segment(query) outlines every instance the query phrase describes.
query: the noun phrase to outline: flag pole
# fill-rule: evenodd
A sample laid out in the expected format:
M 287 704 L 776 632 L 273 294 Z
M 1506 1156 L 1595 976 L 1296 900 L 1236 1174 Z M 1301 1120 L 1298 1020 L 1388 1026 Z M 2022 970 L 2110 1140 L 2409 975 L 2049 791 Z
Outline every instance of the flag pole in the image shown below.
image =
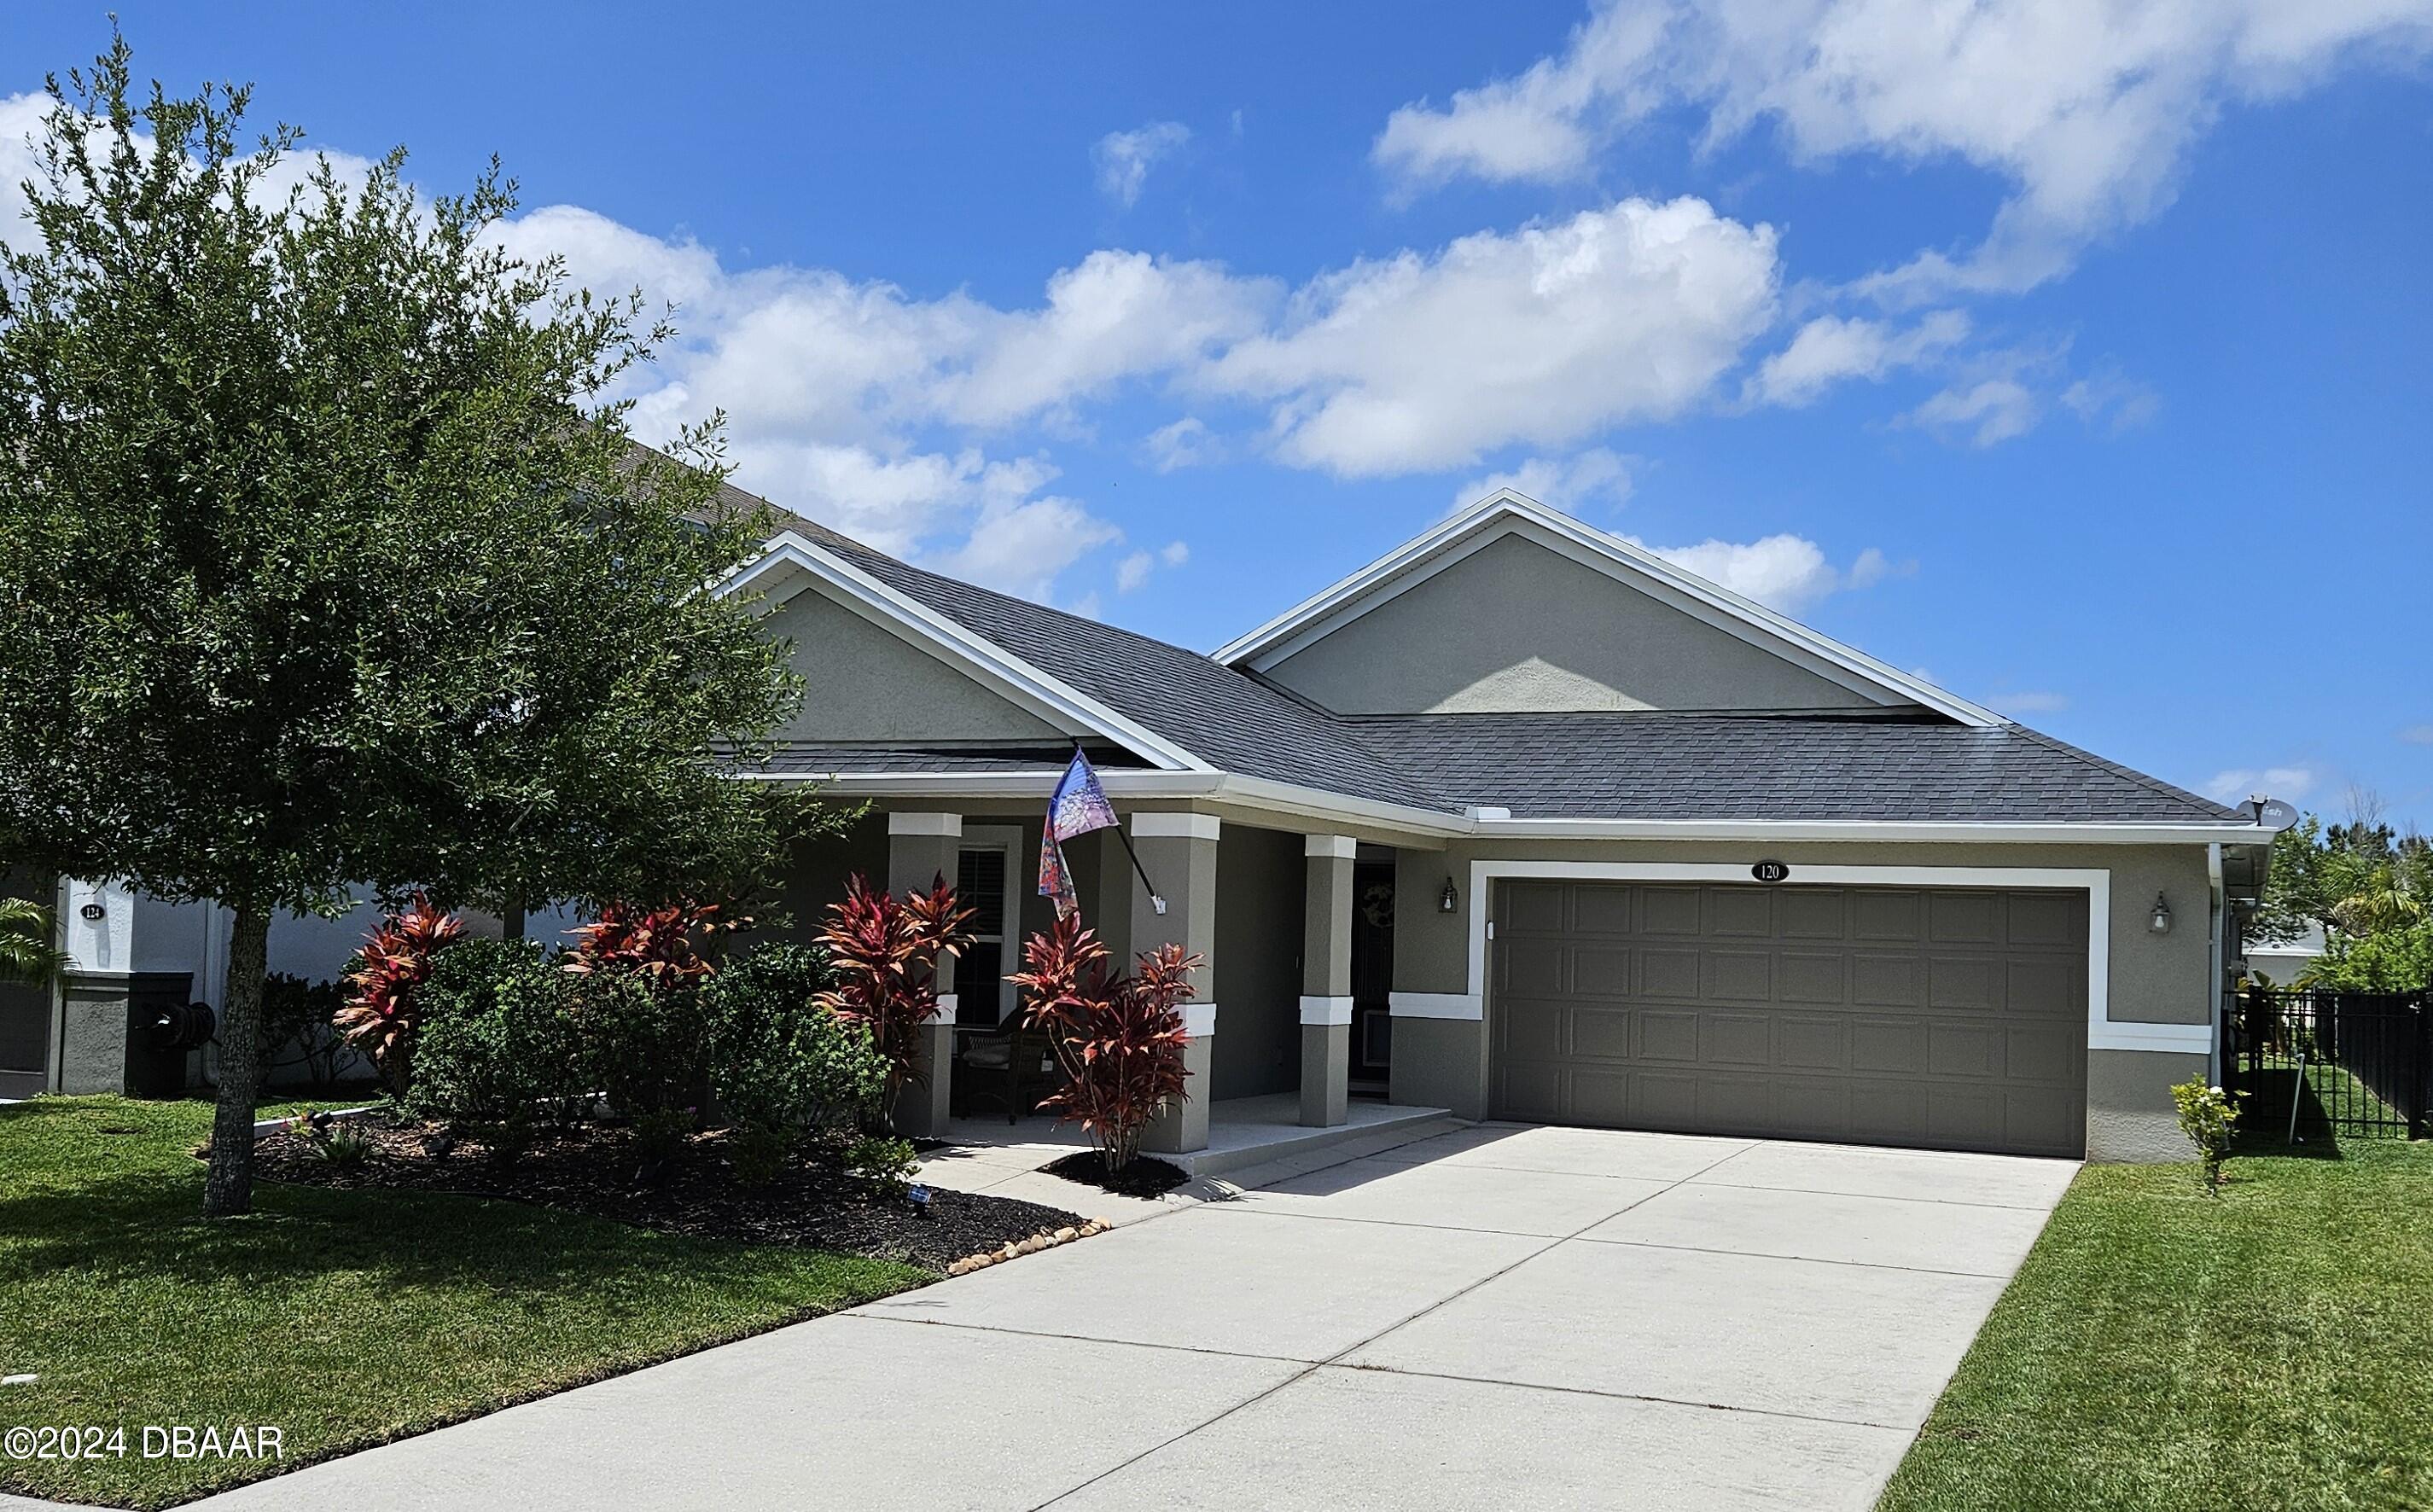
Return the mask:
M 1127 825 L 1119 821 L 1115 826 L 1119 839 L 1127 852 L 1142 883 L 1156 914 L 1163 915 L 1167 911 L 1167 902 L 1155 889 L 1135 849 Z M 1073 742 L 1075 753 L 1086 758 L 1081 740 L 1076 737 Z

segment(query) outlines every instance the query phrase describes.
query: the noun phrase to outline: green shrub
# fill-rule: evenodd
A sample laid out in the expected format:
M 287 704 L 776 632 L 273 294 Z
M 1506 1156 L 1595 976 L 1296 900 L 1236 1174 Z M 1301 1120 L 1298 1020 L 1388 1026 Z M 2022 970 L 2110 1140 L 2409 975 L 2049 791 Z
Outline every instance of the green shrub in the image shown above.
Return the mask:
M 2204 1187 L 2209 1194 L 2219 1195 L 2223 1165 L 2229 1154 L 2240 1111 L 2222 1088 L 2206 1084 L 2201 1078 L 2170 1088 L 2177 1110 L 2180 1128 L 2199 1152 Z
M 858 1139 L 845 1150 L 843 1164 L 848 1172 L 876 1183 L 892 1197 L 902 1197 L 908 1190 L 921 1162 L 910 1140 L 889 1136 L 870 1136 Z
M 273 972 L 265 977 L 259 1011 L 259 1042 L 266 1069 L 300 1064 L 315 1085 L 326 1087 L 336 1082 L 338 1056 L 348 1047 L 332 1022 L 347 1002 L 347 991 L 338 981 L 314 981 L 292 974 Z
M 585 1091 L 576 1022 L 570 1007 L 580 980 L 550 965 L 535 942 L 468 941 L 437 955 L 417 996 L 423 1021 L 417 1036 L 409 1109 L 485 1146 L 500 1160 L 512 1160 L 529 1147 L 539 1129 L 574 1121 Z
M 693 978 L 614 963 L 578 971 L 561 970 L 581 1040 L 583 1062 L 589 1083 L 618 1113 L 638 1123 L 646 1115 L 697 1109 L 706 1101 L 714 1050 L 700 983 Z
M 710 1079 L 717 1109 L 734 1129 L 730 1147 L 739 1178 L 757 1185 L 774 1180 L 805 1137 L 825 1130 L 855 1127 L 877 1111 L 887 1085 L 888 1065 L 861 1024 L 840 1017 L 814 1000 L 829 976 L 823 955 L 811 947 L 771 943 L 749 953 L 710 979 L 702 994 L 712 1044 Z

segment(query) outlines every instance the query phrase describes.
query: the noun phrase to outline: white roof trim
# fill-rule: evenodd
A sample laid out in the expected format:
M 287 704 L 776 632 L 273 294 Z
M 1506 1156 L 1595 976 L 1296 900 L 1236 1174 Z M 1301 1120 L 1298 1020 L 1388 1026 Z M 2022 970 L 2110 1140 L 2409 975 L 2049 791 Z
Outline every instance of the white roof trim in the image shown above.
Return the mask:
M 1027 707 L 1077 724 L 1122 745 L 1165 771 L 1208 772 L 1215 770 L 1186 750 L 940 613 L 904 594 L 790 529 L 773 537 L 758 557 L 726 576 L 712 590 L 723 595 L 747 588 L 781 566 L 804 571 L 841 594 L 845 604 L 904 632 L 987 687 Z
M 1464 509 L 1409 542 L 1214 653 L 1217 661 L 1264 671 L 1317 638 L 1506 535 L 1524 534 L 1593 569 L 1654 593 L 1703 620 L 1880 703 L 1923 705 L 1970 726 L 2010 723 L 2003 717 L 1844 644 L 1631 544 L 1506 488 Z

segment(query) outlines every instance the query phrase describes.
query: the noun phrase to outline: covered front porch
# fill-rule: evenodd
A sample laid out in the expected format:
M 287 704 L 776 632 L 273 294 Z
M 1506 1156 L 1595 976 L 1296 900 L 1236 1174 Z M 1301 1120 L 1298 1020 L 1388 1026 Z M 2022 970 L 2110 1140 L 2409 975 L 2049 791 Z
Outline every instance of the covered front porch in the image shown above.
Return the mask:
M 1232 1170 L 1446 1115 L 1432 1098 L 1411 1107 L 1390 1100 L 1392 941 L 1397 850 L 1371 838 L 1279 828 L 1218 813 L 1169 807 L 1123 811 L 1124 828 L 1081 835 L 1063 846 L 1084 919 L 1127 970 L 1138 953 L 1170 942 L 1203 959 L 1186 1008 L 1188 1096 L 1151 1125 L 1142 1147 L 1200 1175 Z M 1033 1112 L 1056 1083 L 1040 1044 L 1014 1036 L 1020 1008 L 1007 975 L 1019 969 L 1023 939 L 1053 925 L 1053 904 L 1037 893 L 1040 808 L 998 799 L 961 807 L 900 806 L 868 815 L 851 832 L 798 853 L 791 906 L 798 932 L 815 932 L 823 907 L 856 871 L 901 893 L 946 876 L 974 909 L 974 944 L 958 960 L 922 1048 L 927 1083 L 909 1090 L 896 1122 L 909 1134 L 994 1143 L 1080 1144 L 1084 1136 Z

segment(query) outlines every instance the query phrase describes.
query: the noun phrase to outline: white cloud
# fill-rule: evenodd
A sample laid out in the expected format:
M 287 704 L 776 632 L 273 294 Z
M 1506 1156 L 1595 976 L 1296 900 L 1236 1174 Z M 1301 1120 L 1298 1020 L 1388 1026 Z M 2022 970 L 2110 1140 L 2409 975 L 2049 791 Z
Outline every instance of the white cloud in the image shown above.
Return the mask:
M 1071 499 L 1051 496 L 1020 501 L 1001 500 L 985 503 L 968 539 L 960 548 L 937 559 L 939 570 L 964 580 L 1043 602 L 1051 597 L 1056 577 L 1088 551 L 1120 537 L 1117 528 L 1093 517 Z
M 2433 722 L 2410 725 L 2400 732 L 2399 738 L 2402 742 L 2414 745 L 2433 746 Z
M 1600 0 L 1561 49 L 1517 76 L 1459 92 L 1442 110 L 1419 102 L 1394 111 L 1371 153 L 1405 193 L 1461 174 L 1492 181 L 1557 181 L 1584 174 L 1597 150 L 1632 121 L 1669 101 L 1704 109 L 1709 144 L 1724 143 L 1765 120 L 1778 126 L 1795 157 L 1813 160 L 1862 151 L 1906 163 L 1958 160 L 1999 177 L 2010 191 L 1982 243 L 1957 257 L 1931 250 L 1871 285 L 1890 297 L 1929 297 L 1948 289 L 2022 290 L 2064 271 L 2086 243 L 2148 217 L 2169 199 L 2183 154 L 2227 104 L 2296 93 L 2353 60 L 2416 59 L 2433 47 L 2433 8 L 2424 0 L 2357 0 L 2316 5 L 2272 0 L 1799 0 L 1754 5 L 1723 0 Z
M 1131 552 L 1117 564 L 1115 582 L 1118 593 L 1131 593 L 1143 586 L 1160 565 L 1170 568 L 1183 565 L 1189 559 L 1189 549 L 1186 543 L 1177 540 L 1153 552 L 1144 549 Z
M 1846 571 L 1833 567 L 1817 542 L 1786 532 L 1744 544 L 1712 539 L 1690 546 L 1653 546 L 1633 535 L 1621 537 L 1726 588 L 1786 614 L 1796 614 L 1836 592 L 1868 587 L 1888 576 L 1914 571 L 1914 564 L 1891 565 L 1879 549 L 1867 548 Z
M 1999 712 L 2015 716 L 2040 713 L 2058 712 L 2068 708 L 2070 701 L 2067 694 L 2051 691 L 2024 690 L 1995 695 L 1985 700 L 1986 705 Z
M 1095 144 L 1092 154 L 1099 191 L 1127 209 L 1137 202 L 1151 166 L 1187 144 L 1192 134 L 1187 127 L 1178 122 L 1155 122 L 1131 131 L 1111 132 Z
M 1204 465 L 1223 458 L 1226 450 L 1224 444 L 1199 417 L 1187 416 L 1153 431 L 1141 444 L 1149 465 L 1161 474 L 1190 467 Z
M 1909 413 L 1907 420 L 1931 431 L 1949 435 L 1965 434 L 1969 443 L 1982 449 L 2032 431 L 2041 417 L 2043 405 L 2034 393 L 2016 378 L 1998 377 L 1954 386 L 1941 391 Z
M 1489 449 L 1518 442 L 1556 446 L 1612 423 L 1670 417 L 1698 401 L 1773 318 L 1778 275 L 1775 231 L 1721 217 L 1704 201 L 1687 196 L 1662 204 L 1633 198 L 1560 222 L 1462 237 L 1433 256 L 1409 251 L 1319 277 L 1294 296 L 1280 330 L 1235 344 L 1203 372 L 1213 389 L 1272 401 L 1270 442 L 1282 461 L 1353 477 L 1394 474 L 1470 464 Z
M 1563 53 L 1540 59 L 1518 76 L 1459 91 L 1442 111 L 1420 102 L 1396 110 L 1372 146 L 1372 160 L 1409 190 L 1466 174 L 1492 180 L 1555 181 L 1583 176 L 1604 133 L 1651 104 L 1654 91 L 1632 88 L 1629 81 L 1643 76 L 1663 36 L 1665 21 L 1660 9 L 1600 6 L 1574 30 Z
M 1616 507 L 1627 499 L 1633 486 L 1629 461 L 1606 448 L 1588 449 L 1567 459 L 1529 458 L 1511 469 L 1474 479 L 1456 490 L 1452 505 L 1455 511 L 1507 488 L 1554 508 L 1575 514 L 1590 506 Z
M 2089 377 L 2079 379 L 2061 390 L 2059 402 L 2090 427 L 2117 434 L 2152 421 L 2161 409 L 2161 399 L 2151 386 L 2130 380 L 2108 367 Z
M 1744 397 L 1752 401 L 1796 407 L 1812 403 L 1832 385 L 1853 378 L 1880 382 L 1897 370 L 1918 365 L 1950 349 L 1968 335 L 1968 316 L 1957 310 L 1934 311 L 1904 331 L 1883 320 L 1821 315 L 1807 321 L 1785 348 L 1767 357 L 1748 383 Z
M 2202 791 L 2218 802 L 2237 804 L 2258 792 L 2293 803 L 2301 800 L 2317 786 L 2318 773 L 2303 765 L 2256 769 L 2228 769 L 2220 772 L 2202 786 Z

